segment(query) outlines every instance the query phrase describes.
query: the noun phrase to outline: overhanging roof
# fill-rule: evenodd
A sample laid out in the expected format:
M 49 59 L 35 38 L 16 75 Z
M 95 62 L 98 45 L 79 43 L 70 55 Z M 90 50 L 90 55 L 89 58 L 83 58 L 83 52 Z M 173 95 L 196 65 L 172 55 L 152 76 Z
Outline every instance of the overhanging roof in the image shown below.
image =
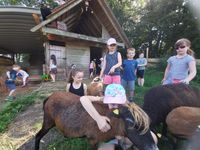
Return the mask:
M 97 41 L 101 43 L 102 43 L 103 39 L 105 44 L 109 33 L 109 36 L 116 38 L 118 42 L 123 43 L 126 47 L 130 47 L 132 45 L 131 44 L 128 39 L 120 25 L 112 12 L 112 11 L 108 5 L 107 6 L 106 0 L 90 0 L 87 9 L 85 7 L 85 1 L 83 0 L 68 0 L 67 2 L 62 5 L 54 9 L 52 13 L 48 16 L 47 15 L 47 19 L 41 22 L 36 26 L 31 29 L 32 32 L 38 31 L 40 29 L 46 26 L 50 26 L 57 21 L 62 21 L 66 25 L 68 33 L 64 34 L 63 32 L 59 32 L 59 31 L 54 32 L 53 29 L 48 29 L 48 33 L 45 27 L 45 29 L 41 30 L 46 33 L 51 34 L 69 37 L 70 32 L 75 33 L 77 38 L 81 36 L 82 37 L 87 36 L 86 39 L 92 39 L 89 37 L 93 37 L 100 40 Z M 102 34 L 102 30 L 107 31 L 103 33 Z M 71 36 L 72 39 L 75 36 Z M 51 27 L 54 28 L 56 27 Z
M 29 30 L 36 25 L 36 24 L 33 18 L 32 14 L 36 14 L 40 15 L 40 11 L 39 9 L 23 7 L 9 6 L 7 7 L 0 7 L 0 53 L 37 53 L 42 51 L 43 49 L 43 42 L 41 32 L 38 31 L 33 33 Z

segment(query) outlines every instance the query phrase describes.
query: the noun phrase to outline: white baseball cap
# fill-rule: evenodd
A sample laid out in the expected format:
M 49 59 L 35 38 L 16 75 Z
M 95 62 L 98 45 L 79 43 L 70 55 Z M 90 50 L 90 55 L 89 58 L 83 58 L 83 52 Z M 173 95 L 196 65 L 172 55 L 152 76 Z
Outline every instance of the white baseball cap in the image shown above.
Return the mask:
M 117 44 L 116 39 L 112 38 L 109 38 L 107 42 L 107 45 L 116 44 Z

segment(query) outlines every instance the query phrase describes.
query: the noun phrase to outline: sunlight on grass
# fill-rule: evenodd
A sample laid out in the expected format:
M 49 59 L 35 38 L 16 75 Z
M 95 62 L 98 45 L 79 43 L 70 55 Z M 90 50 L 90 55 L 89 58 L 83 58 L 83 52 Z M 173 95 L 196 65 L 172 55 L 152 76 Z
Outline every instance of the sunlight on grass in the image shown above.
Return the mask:
M 42 122 L 38 122 L 34 124 L 33 127 L 34 129 L 39 131 L 42 127 Z

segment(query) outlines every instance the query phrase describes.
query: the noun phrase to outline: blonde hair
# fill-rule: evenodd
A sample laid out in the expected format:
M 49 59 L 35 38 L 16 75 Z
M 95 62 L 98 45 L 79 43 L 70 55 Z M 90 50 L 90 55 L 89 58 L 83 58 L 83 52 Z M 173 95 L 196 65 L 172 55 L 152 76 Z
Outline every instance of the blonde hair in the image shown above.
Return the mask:
M 135 48 L 128 48 L 127 51 L 127 53 L 130 51 L 135 53 Z
M 142 129 L 141 131 L 141 135 L 146 133 L 149 130 L 150 122 L 148 115 L 142 110 L 139 106 L 132 102 L 133 103 L 128 103 L 124 105 L 127 106 L 132 115 L 135 120 L 136 123 L 130 128 L 134 128 L 137 124 L 138 128 L 138 129 Z

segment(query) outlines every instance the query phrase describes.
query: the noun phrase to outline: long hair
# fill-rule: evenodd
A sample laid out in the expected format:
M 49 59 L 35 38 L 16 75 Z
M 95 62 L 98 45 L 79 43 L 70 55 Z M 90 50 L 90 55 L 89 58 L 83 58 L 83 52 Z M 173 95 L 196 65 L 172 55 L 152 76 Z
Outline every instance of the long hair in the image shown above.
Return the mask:
M 72 68 L 69 74 L 68 81 L 68 83 L 72 83 L 74 81 L 73 77 L 79 72 L 84 72 L 84 71 L 78 68 Z
M 50 59 L 52 59 L 54 65 L 57 65 L 56 57 L 53 53 L 53 55 L 51 55 Z
M 134 118 L 136 123 L 135 124 L 133 127 L 134 128 L 137 124 L 138 129 L 141 129 L 141 134 L 144 134 L 149 130 L 150 122 L 148 115 L 138 106 L 134 103 L 128 103 L 124 106 L 127 106 L 129 110 L 132 114 L 133 118 Z

